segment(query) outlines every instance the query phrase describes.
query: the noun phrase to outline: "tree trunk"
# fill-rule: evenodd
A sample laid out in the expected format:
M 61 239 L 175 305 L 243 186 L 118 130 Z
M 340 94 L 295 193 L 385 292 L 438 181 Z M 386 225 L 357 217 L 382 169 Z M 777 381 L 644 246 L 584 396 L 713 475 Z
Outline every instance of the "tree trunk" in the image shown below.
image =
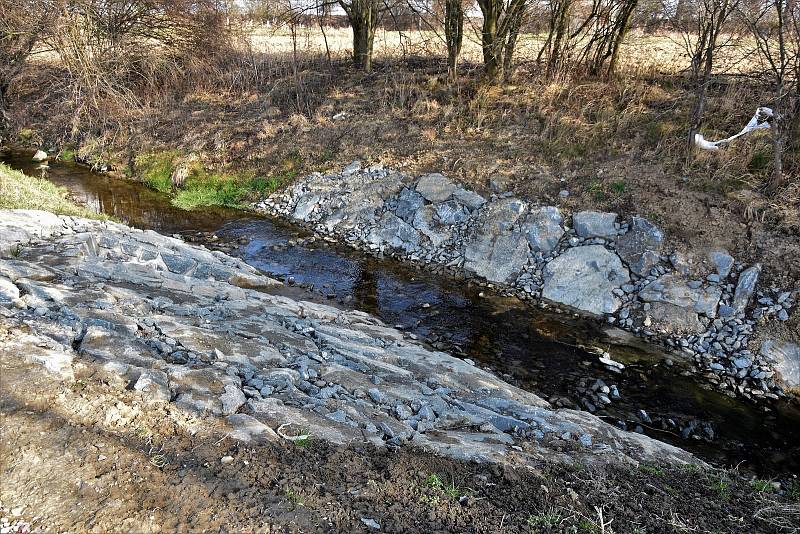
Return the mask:
M 377 6 L 373 0 L 354 0 L 351 6 L 346 10 L 353 32 L 353 60 L 355 67 L 366 72 L 370 72 L 372 65 L 373 46 L 375 31 L 377 24 Z
M 618 62 L 619 50 L 628 32 L 630 26 L 630 22 L 638 4 L 638 0 L 632 0 L 627 2 L 620 17 L 618 30 L 613 42 L 610 59 L 607 71 L 607 77 L 611 78 L 615 73 Z
M 446 0 L 445 7 L 445 35 L 448 53 L 448 79 L 454 81 L 457 76 L 457 65 L 463 41 L 463 34 L 464 12 L 461 0 Z
M 502 58 L 500 57 L 502 48 L 498 47 L 497 38 L 497 28 L 499 16 L 499 12 L 493 0 L 478 2 L 483 10 L 482 41 L 482 48 L 485 73 L 487 78 L 492 81 L 498 79 L 501 73 L 502 67 Z M 485 11 L 483 5 L 487 5 L 487 9 Z

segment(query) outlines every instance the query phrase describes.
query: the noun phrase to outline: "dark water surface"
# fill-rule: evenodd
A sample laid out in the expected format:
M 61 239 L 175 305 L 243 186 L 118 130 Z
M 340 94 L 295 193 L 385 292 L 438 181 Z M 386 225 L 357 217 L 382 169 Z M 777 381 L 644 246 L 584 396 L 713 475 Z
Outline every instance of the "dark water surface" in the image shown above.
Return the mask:
M 367 311 L 430 342 L 434 346 L 468 358 L 538 395 L 578 406 L 584 390 L 599 378 L 618 387 L 622 398 L 595 412 L 608 421 L 680 446 L 717 465 L 739 466 L 763 477 L 800 472 L 800 408 L 795 404 L 780 402 L 769 411 L 748 402 L 738 401 L 708 387 L 693 376 L 685 376 L 678 355 L 671 355 L 627 337 L 622 341 L 607 335 L 599 324 L 532 308 L 517 299 L 481 294 L 482 288 L 451 278 L 429 274 L 390 260 L 382 260 L 319 241 L 308 243 L 308 232 L 282 221 L 231 209 L 205 208 L 189 212 L 172 206 L 168 197 L 138 183 L 97 174 L 78 164 L 54 163 L 44 172 L 27 152 L 0 152 L 0 161 L 34 176 L 43 172 L 49 180 L 68 189 L 73 198 L 98 212 L 106 213 L 134 227 L 155 230 L 165 234 L 181 234 L 212 246 L 221 244 L 252 265 L 279 278 L 296 282 L 295 296 Z M 622 373 L 611 372 L 597 361 L 596 347 L 608 351 L 614 359 L 627 365 Z M 680 431 L 688 425 L 698 425 L 690 438 L 683 438 Z M 645 409 L 653 423 L 642 422 L 637 412 Z M 666 365 L 664 360 L 672 358 L 676 365 Z

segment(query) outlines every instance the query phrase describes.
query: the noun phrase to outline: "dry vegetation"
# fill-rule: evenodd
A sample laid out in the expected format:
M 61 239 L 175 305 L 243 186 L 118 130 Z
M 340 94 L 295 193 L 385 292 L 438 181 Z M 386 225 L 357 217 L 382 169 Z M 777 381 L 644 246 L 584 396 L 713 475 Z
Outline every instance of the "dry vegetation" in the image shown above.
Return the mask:
M 86 13 L 78 9 L 63 13 L 42 32 L 25 64 L 8 88 L 8 130 L 21 142 L 49 147 L 70 147 L 91 160 L 102 160 L 138 177 L 153 171 L 141 163 L 170 155 L 159 186 L 183 197 L 186 207 L 206 203 L 239 204 L 279 187 L 305 171 L 332 169 L 358 158 L 413 172 L 442 171 L 485 190 L 490 178 L 537 202 L 561 202 L 567 208 L 596 207 L 654 217 L 681 244 L 726 246 L 744 257 L 780 267 L 790 279 L 800 278 L 798 261 L 780 259 L 800 251 L 800 186 L 797 141 L 796 41 L 787 40 L 781 93 L 770 63 L 775 50 L 760 53 L 758 35 L 776 35 L 738 1 L 712 47 L 703 38 L 705 17 L 720 5 L 694 2 L 681 17 L 651 24 L 645 16 L 656 8 L 642 3 L 622 34 L 613 73 L 606 61 L 602 74 L 588 73 L 593 33 L 576 32 L 557 47 L 552 43 L 554 3 L 531 3 L 515 36 L 513 62 L 506 65 L 501 79 L 487 76 L 480 18 L 466 17 L 456 77 L 448 73 L 448 49 L 437 17 L 424 18 L 418 31 L 384 23 L 376 27 L 369 71 L 352 66 L 352 30 L 316 24 L 324 20 L 283 10 L 266 25 L 245 16 L 226 17 L 201 1 L 190 7 L 205 14 L 201 24 L 160 9 L 125 27 L 122 38 L 87 39 Z M 708 139 L 721 139 L 739 131 L 758 106 L 782 107 L 780 126 L 750 134 L 718 152 L 686 151 L 691 123 Z M 571 28 L 592 16 L 587 4 L 575 3 L 569 12 Z M 111 0 L 74 0 L 75 5 L 117 5 Z M 189 4 L 164 0 L 163 4 L 182 14 Z M 790 17 L 785 36 L 795 36 L 797 20 Z M 775 180 L 776 153 L 782 155 L 780 179 Z M 163 20 L 169 20 L 169 31 L 152 33 Z M 562 188 L 571 191 L 567 201 L 557 199 Z M 704 70 L 709 49 L 714 54 L 708 72 Z M 184 191 L 202 185 L 202 193 Z

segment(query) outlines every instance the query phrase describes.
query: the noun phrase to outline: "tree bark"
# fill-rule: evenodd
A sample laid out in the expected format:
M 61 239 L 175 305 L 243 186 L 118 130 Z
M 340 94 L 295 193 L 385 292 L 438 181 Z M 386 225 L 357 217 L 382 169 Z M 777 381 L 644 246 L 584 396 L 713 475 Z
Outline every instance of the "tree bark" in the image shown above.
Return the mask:
M 353 33 L 353 62 L 355 67 L 365 72 L 369 72 L 372 66 L 374 35 L 379 21 L 379 10 L 376 0 L 353 0 L 352 3 L 338 2 L 347 14 Z
M 445 25 L 444 29 L 448 53 L 448 79 L 454 81 L 457 76 L 457 65 L 463 41 L 463 32 L 464 14 L 462 0 L 446 0 L 445 7 Z

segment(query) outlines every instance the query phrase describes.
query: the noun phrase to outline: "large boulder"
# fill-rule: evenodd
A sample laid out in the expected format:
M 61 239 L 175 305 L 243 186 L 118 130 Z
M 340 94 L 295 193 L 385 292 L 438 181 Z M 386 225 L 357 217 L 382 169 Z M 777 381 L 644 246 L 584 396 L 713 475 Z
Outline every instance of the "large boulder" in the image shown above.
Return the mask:
M 701 287 L 691 287 L 688 280 L 676 274 L 665 274 L 644 287 L 639 294 L 639 299 L 651 305 L 649 313 L 655 327 L 670 333 L 699 333 L 705 329 L 705 325 L 701 319 L 701 315 L 712 319 L 716 317 L 718 304 L 721 297 L 721 289 L 717 286 Z
M 416 186 L 416 191 L 420 194 L 427 200 L 432 203 L 442 202 L 448 199 L 456 190 L 457 186 L 442 174 L 435 173 L 420 176 Z
M 617 217 L 617 213 L 612 213 L 592 211 L 583 211 L 573 214 L 573 226 L 578 236 L 585 238 L 598 237 L 610 239 L 616 237 L 617 233 L 615 222 Z
M 660 252 L 664 239 L 664 234 L 659 228 L 646 219 L 635 216 L 631 219 L 628 232 L 618 238 L 616 244 L 617 252 L 628 265 L 631 271 L 641 276 L 646 274 L 660 261 Z
M 526 209 L 525 203 L 517 199 L 509 198 L 491 203 L 484 213 L 481 224 L 473 236 L 467 240 L 464 250 L 465 268 L 490 281 L 506 283 L 515 279 L 527 263 L 529 256 L 529 247 L 527 237 L 519 230 L 519 220 Z
M 414 250 L 419 246 L 420 236 L 416 229 L 391 212 L 387 211 L 383 215 L 372 230 L 367 237 L 368 242 L 375 245 L 387 245 L 396 249 L 402 249 L 408 252 Z
M 800 345 L 790 342 L 770 339 L 763 342 L 760 351 L 763 356 L 773 363 L 773 367 L 780 377 L 785 386 L 800 393 Z
M 612 292 L 630 280 L 629 273 L 617 255 L 599 244 L 572 248 L 547 263 L 543 271 L 543 285 L 542 296 L 547 299 L 598 315 L 615 312 L 620 306 L 620 301 Z
M 387 207 L 395 212 L 396 215 L 408 223 L 412 222 L 416 213 L 424 204 L 424 200 L 422 196 L 414 190 L 407 188 L 403 188 L 398 197 L 391 199 L 387 202 Z
M 565 232 L 562 226 L 563 219 L 558 208 L 549 206 L 532 209 L 523 225 L 523 229 L 533 250 L 545 253 L 551 252 L 557 245 L 559 241 Z
M 454 200 L 450 200 L 435 206 L 436 219 L 442 224 L 447 225 L 456 225 L 464 223 L 469 217 L 469 210 L 458 202 Z

